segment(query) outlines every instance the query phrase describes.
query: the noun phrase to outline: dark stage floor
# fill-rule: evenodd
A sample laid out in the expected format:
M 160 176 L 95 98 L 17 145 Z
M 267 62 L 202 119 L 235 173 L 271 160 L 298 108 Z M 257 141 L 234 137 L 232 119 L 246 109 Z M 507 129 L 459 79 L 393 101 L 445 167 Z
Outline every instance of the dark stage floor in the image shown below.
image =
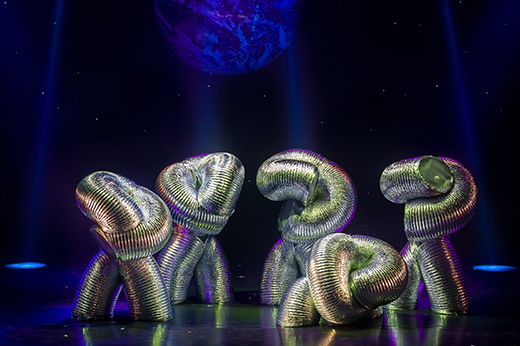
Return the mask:
M 386 311 L 383 317 L 347 326 L 339 326 L 323 324 L 317 327 L 297 328 L 279 328 L 275 326 L 276 308 L 258 305 L 257 281 L 246 278 L 237 278 L 235 302 L 221 306 L 204 304 L 192 300 L 174 307 L 174 318 L 168 322 L 158 323 L 130 322 L 124 297 L 117 305 L 114 321 L 99 323 L 81 323 L 69 319 L 71 302 L 82 271 L 61 270 L 49 266 L 40 269 L 30 270 L 18 270 L 0 269 L 1 284 L 0 335 L 0 345 L 248 345 L 468 345 L 520 345 L 520 329 L 518 279 L 518 272 L 492 273 L 469 271 L 467 279 L 472 298 L 471 312 L 464 316 L 445 316 L 433 314 L 428 307 L 427 297 L 423 297 L 421 309 L 416 311 Z

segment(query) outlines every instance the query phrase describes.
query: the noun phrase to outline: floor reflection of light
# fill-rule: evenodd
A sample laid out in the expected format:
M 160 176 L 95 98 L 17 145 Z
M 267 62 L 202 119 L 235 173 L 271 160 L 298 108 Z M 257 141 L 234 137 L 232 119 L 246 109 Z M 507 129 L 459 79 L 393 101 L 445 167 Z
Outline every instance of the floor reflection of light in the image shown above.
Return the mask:
M 37 262 L 22 262 L 18 263 L 14 263 L 5 265 L 6 268 L 11 269 L 34 269 L 41 268 L 46 266 L 46 264 Z
M 511 271 L 516 270 L 516 267 L 512 266 L 502 265 L 490 264 L 486 264 L 484 265 L 477 265 L 473 266 L 474 271 L 475 270 L 483 271 L 496 272 L 500 272 Z

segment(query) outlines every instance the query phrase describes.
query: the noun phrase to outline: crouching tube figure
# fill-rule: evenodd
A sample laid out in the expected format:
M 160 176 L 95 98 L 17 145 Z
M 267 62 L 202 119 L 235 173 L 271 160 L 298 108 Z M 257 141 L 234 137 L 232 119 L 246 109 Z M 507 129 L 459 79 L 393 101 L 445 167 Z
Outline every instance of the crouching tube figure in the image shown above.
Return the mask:
M 174 223 L 173 236 L 158 256 L 159 267 L 169 291 L 172 304 L 179 304 L 186 300 L 189 285 L 195 272 L 198 299 L 208 303 L 224 303 L 233 300 L 232 285 L 227 260 L 215 237 L 223 229 L 233 212 L 242 187 L 245 173 L 244 168 L 240 160 L 231 154 L 221 152 L 191 157 L 168 166 L 161 171 L 156 181 L 156 190 L 169 206 Z
M 365 236 L 353 236 L 340 233 L 349 223 L 354 215 L 356 204 L 355 190 L 348 173 L 336 164 L 310 151 L 295 148 L 275 155 L 264 162 L 257 173 L 257 184 L 261 193 L 270 200 L 285 201 L 278 220 L 278 228 L 283 237 L 273 247 L 265 262 L 261 287 L 261 303 L 280 306 L 276 324 L 286 327 L 308 326 L 318 324 L 320 316 L 331 323 L 348 324 L 362 318 L 372 318 L 381 315 L 381 306 L 395 300 L 405 288 L 407 277 L 406 265 L 400 254 L 388 244 L 381 240 Z
M 399 299 L 390 304 L 387 308 L 402 309 L 418 309 L 420 293 L 424 284 L 430 300 L 432 311 L 443 314 L 465 314 L 469 307 L 468 294 L 459 260 L 450 240 L 450 234 L 465 226 L 474 214 L 477 198 L 477 188 L 471 173 L 462 165 L 453 159 L 430 156 L 421 156 L 415 158 L 398 161 L 385 168 L 380 179 L 380 187 L 383 194 L 387 199 L 395 203 L 405 204 L 404 221 L 404 228 L 408 241 L 401 253 L 407 263 L 409 279 L 406 289 Z
M 72 317 L 77 320 L 104 320 L 112 318 L 115 305 L 120 292 L 123 286 L 130 308 L 133 320 L 162 321 L 172 318 L 172 312 L 168 294 L 157 264 L 152 255 L 164 247 L 171 235 L 171 217 L 165 203 L 153 192 L 120 175 L 108 172 L 99 171 L 91 174 L 82 179 L 76 190 L 76 196 L 78 207 L 87 217 L 96 222 L 90 230 L 100 249 L 88 266 L 78 287 L 72 308 Z

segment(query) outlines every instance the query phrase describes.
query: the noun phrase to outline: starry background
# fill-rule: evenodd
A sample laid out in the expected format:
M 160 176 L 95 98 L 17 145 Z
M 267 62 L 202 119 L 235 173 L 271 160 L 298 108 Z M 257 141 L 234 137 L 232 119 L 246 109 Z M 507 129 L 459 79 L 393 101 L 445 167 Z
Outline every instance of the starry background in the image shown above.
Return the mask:
M 34 260 L 82 271 L 98 248 L 88 232 L 91 222 L 77 209 L 73 191 L 82 177 L 98 169 L 116 172 L 152 189 L 160 169 L 187 157 L 206 152 L 228 151 L 240 158 L 246 169 L 246 180 L 234 214 L 218 238 L 228 258 L 234 277 L 244 276 L 258 281 L 264 258 L 279 237 L 276 224 L 280 204 L 262 198 L 255 185 L 256 170 L 266 158 L 287 148 L 302 147 L 319 153 L 346 169 L 355 183 L 359 198 L 357 212 L 346 232 L 380 237 L 400 249 L 406 241 L 402 227 L 403 206 L 390 203 L 380 194 L 378 182 L 382 169 L 396 160 L 427 154 L 452 157 L 474 172 L 480 191 L 478 212 L 468 226 L 453 235 L 453 244 L 465 266 L 484 263 L 520 265 L 517 254 L 517 169 L 512 159 L 519 153 L 514 119 L 520 112 L 520 37 L 519 4 L 515 1 L 374 1 L 304 0 L 302 16 L 295 39 L 287 51 L 269 65 L 249 74 L 227 76 L 204 73 L 182 63 L 166 45 L 154 14 L 153 1 L 63 1 L 58 11 L 54 0 L 9 0 L 0 2 L 0 93 L 2 169 L 2 240 L 0 244 L 0 265 L 23 260 Z

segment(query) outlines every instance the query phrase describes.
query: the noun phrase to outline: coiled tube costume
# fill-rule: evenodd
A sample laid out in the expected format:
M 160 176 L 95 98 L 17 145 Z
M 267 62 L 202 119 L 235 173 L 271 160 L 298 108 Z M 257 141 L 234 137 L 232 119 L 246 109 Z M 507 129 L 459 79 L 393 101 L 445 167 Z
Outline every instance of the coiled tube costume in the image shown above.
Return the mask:
M 122 287 L 124 288 L 130 307 L 132 318 L 136 320 L 163 321 L 172 318 L 172 313 L 168 293 L 157 264 L 152 255 L 164 247 L 171 235 L 171 216 L 165 203 L 153 192 L 120 175 L 99 170 L 82 179 L 76 190 L 76 198 L 78 206 L 84 215 L 97 223 L 90 229 L 92 235 L 99 245 L 100 249 L 88 266 L 78 287 L 73 304 L 72 317 L 77 320 L 104 320 L 112 318 L 114 307 Z
M 169 291 L 172 304 L 178 304 L 186 300 L 189 285 L 194 274 L 196 279 L 198 296 L 201 301 L 211 303 L 225 303 L 233 299 L 231 278 L 226 258 L 215 237 L 223 229 L 233 212 L 243 184 L 245 170 L 239 159 L 228 153 L 221 152 L 194 156 L 168 166 L 161 171 L 156 181 L 156 190 L 169 206 L 174 224 L 173 236 L 160 253 L 158 259 L 159 267 Z
M 414 309 L 418 307 L 420 293 L 424 283 L 428 293 L 433 311 L 442 314 L 465 314 L 469 307 L 469 298 L 460 262 L 450 240 L 450 234 L 465 226 L 473 216 L 477 200 L 477 187 L 471 174 L 461 163 L 449 158 L 429 156 L 422 156 L 414 158 L 398 161 L 385 168 L 380 179 L 380 187 L 383 194 L 387 199 L 395 203 L 405 203 L 404 228 L 408 241 L 401 252 L 407 264 L 409 275 L 408 285 L 402 296 L 387 307 L 399 309 Z
M 277 201 L 284 201 L 278 220 L 278 229 L 283 237 L 273 247 L 266 260 L 263 272 L 261 286 L 261 303 L 269 305 L 275 305 L 279 304 L 285 291 L 300 275 L 306 275 L 306 268 L 309 262 L 313 244 L 319 239 L 329 234 L 342 231 L 352 219 L 355 211 L 357 200 L 355 189 L 347 172 L 338 165 L 311 151 L 300 149 L 291 149 L 274 155 L 265 161 L 258 170 L 256 181 L 260 193 L 270 200 Z
M 379 316 L 381 312 L 380 306 L 395 300 L 406 287 L 407 271 L 403 258 L 393 247 L 381 240 L 365 236 L 353 236 L 340 233 L 352 219 L 356 205 L 355 189 L 347 172 L 336 164 L 309 150 L 293 149 L 276 154 L 264 162 L 257 173 L 257 184 L 261 193 L 270 200 L 284 201 L 277 225 L 283 237 L 274 245 L 265 262 L 261 286 L 261 302 L 270 305 L 280 304 L 277 320 L 278 325 L 288 327 L 316 325 L 321 317 L 332 323 L 347 324 L 362 318 Z

